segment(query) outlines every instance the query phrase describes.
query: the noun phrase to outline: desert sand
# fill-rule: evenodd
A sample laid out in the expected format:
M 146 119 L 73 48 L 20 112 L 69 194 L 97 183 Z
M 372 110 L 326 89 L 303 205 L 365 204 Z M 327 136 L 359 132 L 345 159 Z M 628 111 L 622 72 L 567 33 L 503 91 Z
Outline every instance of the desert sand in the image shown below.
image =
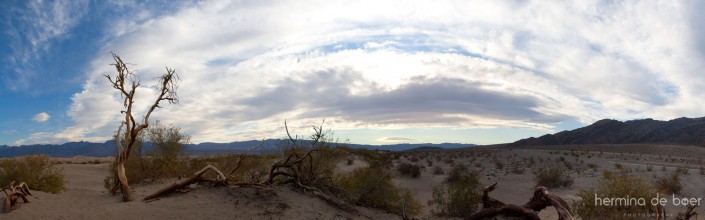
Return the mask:
M 59 161 L 72 161 L 58 165 L 64 170 L 67 190 L 59 194 L 52 194 L 34 191 L 36 198 L 31 198 L 31 203 L 21 204 L 19 208 L 7 214 L 0 214 L 0 219 L 402 219 L 397 215 L 380 210 L 358 207 L 361 213 L 351 213 L 337 209 L 316 198 L 296 192 L 285 186 L 270 188 L 233 188 L 201 186 L 196 190 L 186 193 L 175 193 L 151 202 L 137 201 L 122 203 L 119 196 L 110 195 L 103 187 L 103 179 L 108 173 L 111 158 L 55 158 Z M 601 145 L 597 146 L 563 146 L 514 149 L 504 148 L 487 148 L 418 152 L 406 152 L 393 164 L 408 163 L 426 165 L 428 159 L 433 161 L 433 166 L 423 168 L 419 179 L 397 175 L 393 180 L 398 186 L 410 189 L 417 200 L 425 205 L 431 199 L 433 187 L 442 183 L 451 166 L 445 159 L 452 159 L 454 163 L 463 163 L 479 173 L 482 187 L 498 182 L 497 189 L 490 195 L 504 202 L 521 205 L 528 201 L 536 186 L 531 167 L 521 164 L 526 170 L 522 173 L 512 172 L 513 167 L 509 162 L 531 157 L 557 161 L 561 157 L 573 165 L 570 175 L 574 180 L 574 184 L 568 187 L 548 190 L 570 202 L 579 199 L 576 195 L 579 190 L 597 186 L 602 170 L 618 170 L 616 164 L 633 173 L 653 178 L 670 174 L 678 167 L 690 169 L 688 173 L 681 175 L 682 191 L 677 197 L 705 197 L 705 175 L 701 174 L 699 168 L 705 165 L 705 149 L 697 147 L 658 145 L 630 145 L 626 146 Z M 132 185 L 136 198 L 142 198 L 176 181 L 176 179 L 163 179 L 147 184 Z M 350 166 L 342 160 L 337 167 L 337 173 L 350 172 L 355 169 L 369 165 L 358 157 Z M 542 219 L 557 219 L 556 210 L 550 207 L 539 214 Z M 419 217 L 423 219 L 453 219 L 432 216 L 430 207 L 426 206 Z M 667 205 L 666 210 L 673 216 L 686 208 L 680 206 Z M 434 176 L 431 169 L 435 166 L 441 166 L 447 173 Z M 504 167 L 496 167 L 494 160 L 504 161 Z M 597 164 L 597 169 L 586 169 L 587 164 Z M 408 159 L 415 156 L 423 158 L 414 163 Z M 701 206 L 695 210 L 700 213 L 705 213 L 705 208 Z M 103 163 L 92 164 L 97 159 Z
M 203 187 L 187 193 L 177 193 L 149 202 L 139 200 L 131 202 L 121 202 L 121 196 L 112 196 L 103 188 L 103 179 L 108 173 L 110 163 L 94 164 L 79 164 L 83 161 L 93 161 L 93 159 L 75 158 L 69 160 L 77 163 L 59 165 L 64 171 L 66 182 L 66 191 L 56 194 L 33 191 L 36 198 L 30 196 L 30 203 L 20 203 L 20 207 L 7 214 L 0 214 L 0 219 L 400 219 L 396 215 L 373 209 L 359 208 L 360 214 L 355 214 L 341 211 L 316 198 L 293 191 L 287 187 L 268 188 L 264 189 L 247 188 Z M 137 184 L 132 186 L 135 193 L 135 198 L 142 198 L 178 180 L 174 179 L 163 179 L 150 184 Z

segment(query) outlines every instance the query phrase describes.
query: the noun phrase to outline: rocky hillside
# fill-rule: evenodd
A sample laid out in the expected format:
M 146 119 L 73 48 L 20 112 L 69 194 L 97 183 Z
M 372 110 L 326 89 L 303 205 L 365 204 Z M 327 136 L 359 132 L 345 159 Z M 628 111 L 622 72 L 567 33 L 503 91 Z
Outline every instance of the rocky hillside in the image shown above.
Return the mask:
M 624 122 L 610 119 L 605 119 L 598 121 L 591 125 L 573 130 L 569 131 L 564 131 L 553 134 L 549 134 L 536 138 L 535 137 L 519 140 L 508 146 L 530 146 L 553 145 L 586 144 L 622 144 L 645 143 L 675 144 L 705 146 L 705 117 L 702 118 L 680 118 L 667 121 L 663 121 L 648 119 L 633 120 Z

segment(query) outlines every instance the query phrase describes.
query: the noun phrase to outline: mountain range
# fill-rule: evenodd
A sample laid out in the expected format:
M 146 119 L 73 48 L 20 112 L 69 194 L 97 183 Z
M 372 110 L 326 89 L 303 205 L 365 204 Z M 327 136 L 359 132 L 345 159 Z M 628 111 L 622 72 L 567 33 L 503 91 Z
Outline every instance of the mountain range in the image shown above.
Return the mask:
M 44 154 L 55 157 L 92 156 L 98 157 L 111 156 L 115 155 L 116 145 L 112 140 L 101 143 L 83 142 L 70 142 L 62 144 L 46 144 L 34 145 L 12 146 L 0 145 L 0 158 L 11 157 L 34 154 Z M 268 139 L 266 140 L 260 140 L 242 141 L 226 143 L 214 143 L 208 142 L 196 144 L 186 144 L 185 149 L 186 153 L 193 156 L 220 154 L 235 153 L 243 152 L 254 146 L 261 144 L 253 153 L 258 153 L 278 150 L 284 140 L 280 139 Z M 343 145 L 353 148 L 377 149 L 381 150 L 400 151 L 415 149 L 450 148 L 458 148 L 476 146 L 472 144 L 464 144 L 450 143 L 434 144 L 427 143 L 423 144 L 402 144 L 380 145 L 350 144 Z M 143 152 L 147 152 L 151 151 L 152 147 L 151 143 L 148 142 L 143 145 Z
M 511 146 L 532 146 L 555 145 L 586 144 L 669 144 L 688 145 L 705 146 L 705 117 L 699 118 L 687 118 L 683 117 L 667 121 L 663 121 L 651 119 L 644 119 L 625 121 L 624 122 L 610 119 L 604 119 L 596 122 L 588 126 L 568 131 L 564 131 L 553 134 L 544 135 L 537 138 L 535 137 L 519 140 L 508 145 Z

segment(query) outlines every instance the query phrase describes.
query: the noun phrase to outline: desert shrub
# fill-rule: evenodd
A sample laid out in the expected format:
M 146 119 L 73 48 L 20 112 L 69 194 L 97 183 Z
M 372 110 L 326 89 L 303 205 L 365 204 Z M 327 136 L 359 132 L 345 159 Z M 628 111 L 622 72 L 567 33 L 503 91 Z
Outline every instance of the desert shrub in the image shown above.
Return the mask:
M 352 165 L 354 162 L 354 160 L 352 159 L 347 159 L 346 161 L 346 165 Z
M 705 167 L 701 166 L 699 169 L 700 173 L 700 175 L 705 175 Z
M 687 175 L 689 171 L 690 170 L 686 167 L 684 167 L 680 166 L 676 168 L 676 172 L 679 173 L 683 173 L 681 174 Z
M 346 191 L 351 202 L 355 204 L 381 209 L 396 213 L 401 214 L 403 205 L 406 204 L 407 208 L 407 214 L 414 215 L 419 214 L 421 208 L 421 204 L 413 199 L 412 193 L 408 190 L 399 188 L 394 185 L 392 181 L 392 175 L 385 170 L 379 167 L 358 168 L 351 173 L 339 175 L 336 179 L 336 185 Z
M 573 166 L 569 161 L 565 161 L 563 162 L 564 164 L 566 169 L 571 170 L 573 170 Z
M 63 171 L 55 166 L 51 161 L 49 157 L 45 155 L 32 155 L 20 158 L 6 159 L 0 160 L 0 186 L 7 186 L 10 182 L 15 181 L 17 185 L 20 182 L 25 182 L 31 190 L 37 190 L 56 194 L 64 190 L 64 183 L 65 185 Z
M 587 167 L 596 171 L 597 170 L 599 166 L 596 164 L 592 163 L 588 163 L 587 166 Z
M 562 166 L 551 166 L 545 168 L 539 169 L 535 174 L 535 181 L 537 186 L 542 186 L 550 188 L 563 187 L 567 187 L 573 185 L 573 179 L 566 171 Z
M 622 170 L 617 173 L 605 170 L 602 175 L 601 179 L 599 180 L 596 188 L 582 189 L 576 194 L 580 199 L 573 202 L 572 204 L 574 212 L 583 219 L 653 219 L 653 215 L 645 215 L 653 212 L 654 208 L 651 204 L 650 199 L 654 196 L 655 191 L 651 185 L 640 176 L 629 174 Z M 631 203 L 631 205 L 599 205 L 599 201 L 595 201 L 596 197 L 601 199 L 608 198 L 644 198 L 644 205 Z M 636 214 L 634 215 L 626 215 L 628 214 Z
M 427 159 L 426 161 L 427 163 L 427 167 L 431 167 L 433 165 L 433 161 L 431 159 Z
M 622 169 L 625 167 L 620 163 L 614 163 L 615 168 L 618 169 Z
M 397 169 L 402 175 L 407 176 L 414 178 L 418 178 L 420 176 L 421 170 L 420 172 L 421 167 L 417 165 L 402 163 L 397 168 Z
M 450 183 L 458 181 L 465 179 L 470 179 L 477 178 L 478 174 L 469 169 L 468 167 L 463 164 L 456 164 L 451 167 L 451 168 L 447 177 L 446 178 L 445 183 Z
M 409 158 L 410 163 L 411 162 L 415 162 L 414 163 L 419 161 L 419 158 L 415 156 L 413 156 Z
M 465 217 L 477 211 L 479 205 L 481 201 L 481 196 L 478 189 L 479 183 L 479 177 L 476 173 L 469 171 L 463 164 L 457 164 L 452 169 L 445 183 L 438 185 L 433 188 L 432 199 L 428 201 L 428 205 L 432 207 L 431 213 L 438 216 Z
M 166 126 L 161 124 L 157 121 L 145 131 L 146 139 L 153 145 L 153 152 L 149 153 L 151 157 L 151 166 L 148 168 L 154 171 L 152 175 L 159 177 L 171 177 L 184 175 L 184 168 L 187 156 L 185 153 L 185 144 L 189 142 L 190 137 L 180 130 L 181 128 L 171 125 Z
M 452 159 L 448 158 L 449 159 L 445 159 L 444 162 L 446 164 L 451 165 L 455 163 L 456 162 Z
M 651 164 L 647 165 L 646 169 L 648 172 L 652 172 L 653 170 L 653 165 L 649 165 Z
M 525 168 L 519 165 L 515 165 L 517 166 L 512 166 L 511 172 L 514 174 L 521 174 L 525 173 Z
M 495 165 L 496 168 L 502 170 L 500 169 L 504 169 L 504 164 L 500 159 L 499 161 L 498 159 L 494 161 Z
M 680 181 L 680 177 L 679 172 L 675 172 L 671 174 L 671 175 L 658 178 L 655 182 L 656 189 L 660 192 L 666 194 L 674 194 L 679 193 L 682 189 L 682 185 Z
M 432 173 L 434 174 L 432 175 L 441 175 L 445 173 L 442 167 L 438 166 L 435 166 L 433 169 Z

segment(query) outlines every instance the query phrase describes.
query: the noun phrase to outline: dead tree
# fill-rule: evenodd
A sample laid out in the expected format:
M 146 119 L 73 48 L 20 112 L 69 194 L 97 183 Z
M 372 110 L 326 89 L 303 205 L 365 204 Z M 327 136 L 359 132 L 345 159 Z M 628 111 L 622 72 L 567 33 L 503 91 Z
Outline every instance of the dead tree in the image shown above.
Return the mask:
M 7 186 L 1 190 L 7 195 L 3 200 L 3 212 L 8 213 L 15 209 L 19 198 L 25 203 L 31 202 L 26 197 L 32 195 L 26 183 L 22 182 L 16 186 L 14 185 L 15 181 L 13 181 Z
M 174 69 L 166 68 L 166 73 L 160 77 L 157 89 L 158 97 L 151 106 L 142 120 L 139 124 L 133 115 L 133 110 L 134 98 L 136 90 L 141 84 L 134 74 L 121 59 L 118 55 L 112 54 L 115 64 L 110 64 L 116 67 L 117 75 L 113 78 L 108 75 L 104 75 L 110 82 L 113 88 L 119 91 L 123 100 L 123 109 L 120 113 L 124 114 L 124 118 L 119 127 L 117 134 L 116 141 L 118 150 L 113 165 L 113 170 L 115 179 L 111 191 L 112 194 L 116 194 L 119 187 L 123 197 L 123 201 L 132 201 L 133 199 L 126 174 L 125 168 L 125 164 L 135 143 L 140 132 L 149 126 L 149 118 L 152 112 L 159 107 L 160 101 L 166 101 L 171 104 L 178 103 L 178 97 L 176 91 L 178 87 L 179 77 Z
M 532 198 L 525 204 L 521 206 L 509 204 L 506 204 L 498 200 L 489 197 L 489 192 L 493 191 L 496 187 L 497 183 L 484 188 L 482 198 L 483 208 L 464 219 L 472 220 L 493 219 L 500 216 L 536 220 L 541 220 L 537 214 L 537 213 L 549 206 L 553 206 L 557 211 L 559 215 L 558 220 L 573 220 L 570 208 L 566 201 L 554 194 L 549 192 L 545 187 L 537 187 Z

